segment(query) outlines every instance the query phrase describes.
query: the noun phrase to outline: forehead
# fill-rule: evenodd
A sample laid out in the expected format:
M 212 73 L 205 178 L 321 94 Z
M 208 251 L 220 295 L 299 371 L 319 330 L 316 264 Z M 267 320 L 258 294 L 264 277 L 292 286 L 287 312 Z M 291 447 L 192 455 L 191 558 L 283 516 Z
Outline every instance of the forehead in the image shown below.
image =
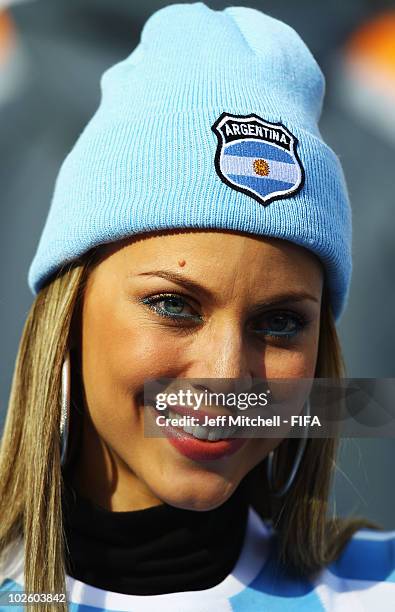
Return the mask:
M 99 266 L 101 275 L 108 273 L 123 275 L 130 275 L 163 269 L 176 270 L 207 284 L 234 282 L 244 286 L 259 284 L 264 284 L 276 290 L 280 288 L 284 289 L 284 282 L 295 287 L 315 286 L 318 292 L 321 285 L 323 274 L 322 264 L 315 254 L 300 246 L 282 239 L 256 236 L 238 232 L 210 230 L 179 231 L 142 235 L 101 246 L 98 251 L 105 266 Z
M 161 257 L 162 251 L 164 257 L 171 257 L 172 253 L 179 253 L 181 249 L 186 254 L 207 261 L 225 250 L 229 253 L 234 253 L 235 258 L 242 257 L 244 253 L 250 253 L 254 252 L 265 258 L 276 258 L 283 261 L 294 258 L 300 261 L 309 260 L 317 265 L 322 265 L 317 256 L 312 252 L 303 247 L 284 239 L 252 235 L 240 232 L 219 230 L 174 230 L 143 234 L 99 246 L 96 253 L 100 259 L 115 255 L 126 257 L 140 257 L 140 255 Z

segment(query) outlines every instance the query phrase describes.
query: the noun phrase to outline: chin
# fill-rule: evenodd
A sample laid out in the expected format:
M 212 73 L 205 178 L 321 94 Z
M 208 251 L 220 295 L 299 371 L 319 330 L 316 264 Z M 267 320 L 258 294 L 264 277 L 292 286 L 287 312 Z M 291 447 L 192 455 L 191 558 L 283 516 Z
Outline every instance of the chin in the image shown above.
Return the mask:
M 229 482 L 212 473 L 208 473 L 202 479 L 189 477 L 186 481 L 175 479 L 171 482 L 171 486 L 166 487 L 162 484 L 161 488 L 153 489 L 158 497 L 165 503 L 182 509 L 198 511 L 205 511 L 212 510 L 220 506 L 227 501 L 238 486 L 237 482 Z

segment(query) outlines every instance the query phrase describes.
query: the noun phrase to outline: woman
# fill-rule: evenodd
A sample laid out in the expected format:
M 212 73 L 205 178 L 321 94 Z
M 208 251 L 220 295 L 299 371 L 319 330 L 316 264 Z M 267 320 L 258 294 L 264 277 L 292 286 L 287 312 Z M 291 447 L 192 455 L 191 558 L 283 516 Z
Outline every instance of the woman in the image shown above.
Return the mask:
M 323 96 L 323 76 L 310 53 L 293 29 L 252 9 L 230 8 L 218 13 L 199 3 L 170 6 L 155 13 L 146 24 L 137 50 L 103 76 L 101 105 L 61 168 L 46 225 L 29 272 L 29 282 L 35 298 L 20 345 L 2 445 L 0 488 L 3 598 L 22 588 L 32 594 L 52 594 L 40 602 L 40 610 L 66 610 L 65 593 L 71 610 L 324 610 L 390 608 L 395 600 L 390 535 L 358 530 L 364 521 L 341 521 L 327 517 L 328 496 L 337 445 L 333 439 L 280 439 L 208 440 L 208 432 L 178 430 L 178 438 L 144 436 L 144 386 L 147 379 L 176 379 L 339 378 L 344 374 L 336 327 L 347 300 L 351 269 L 350 210 L 342 172 L 335 154 L 323 143 L 317 127 Z

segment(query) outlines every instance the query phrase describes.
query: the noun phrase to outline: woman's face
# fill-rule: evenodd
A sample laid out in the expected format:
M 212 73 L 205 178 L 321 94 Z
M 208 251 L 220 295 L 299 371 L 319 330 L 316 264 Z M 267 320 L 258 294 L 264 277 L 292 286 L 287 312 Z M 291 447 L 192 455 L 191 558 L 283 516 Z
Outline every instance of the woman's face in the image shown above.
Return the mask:
M 165 437 L 144 437 L 143 393 L 145 380 L 161 378 L 314 378 L 318 346 L 321 299 L 323 280 L 321 264 L 309 251 L 283 240 L 258 238 L 236 233 L 211 231 L 191 231 L 151 236 L 106 247 L 105 258 L 92 270 L 84 293 L 80 345 L 85 411 L 82 442 L 74 479 L 81 492 L 103 507 L 117 511 L 141 509 L 164 502 L 186 509 L 209 510 L 225 502 L 246 474 L 264 458 L 280 441 L 273 439 L 244 438 L 242 446 L 234 453 L 215 459 L 194 460 L 179 450 Z

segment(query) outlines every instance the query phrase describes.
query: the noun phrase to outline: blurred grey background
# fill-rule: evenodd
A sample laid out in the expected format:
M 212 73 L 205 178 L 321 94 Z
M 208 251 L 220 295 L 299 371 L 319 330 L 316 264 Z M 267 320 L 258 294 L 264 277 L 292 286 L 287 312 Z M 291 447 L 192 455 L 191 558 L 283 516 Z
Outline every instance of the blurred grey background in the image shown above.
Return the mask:
M 104 70 L 130 53 L 136 45 L 144 22 L 156 9 L 171 3 L 155 0 L 36 0 L 15 2 L 0 0 L 0 266 L 0 326 L 1 348 L 0 373 L 0 430 L 5 414 L 19 337 L 32 300 L 25 278 L 46 217 L 58 167 L 99 103 L 99 78 Z M 208 0 L 207 4 L 216 10 L 235 4 L 257 8 L 287 22 L 297 30 L 313 52 L 327 77 L 327 94 L 321 125 L 323 136 L 340 157 L 345 171 L 353 208 L 354 236 L 354 271 L 348 308 L 339 327 L 349 377 L 394 377 L 395 316 L 395 113 L 380 112 L 380 93 L 370 91 L 369 78 L 357 84 L 344 68 L 346 44 L 361 26 L 395 9 L 394 2 L 359 0 L 275 0 L 225 2 Z M 352 439 L 342 441 L 332 500 L 339 515 L 363 515 L 380 523 L 387 529 L 395 529 L 395 489 L 393 481 L 393 465 L 395 461 L 395 439 Z M 390 100 L 385 108 L 395 108 L 395 98 Z

